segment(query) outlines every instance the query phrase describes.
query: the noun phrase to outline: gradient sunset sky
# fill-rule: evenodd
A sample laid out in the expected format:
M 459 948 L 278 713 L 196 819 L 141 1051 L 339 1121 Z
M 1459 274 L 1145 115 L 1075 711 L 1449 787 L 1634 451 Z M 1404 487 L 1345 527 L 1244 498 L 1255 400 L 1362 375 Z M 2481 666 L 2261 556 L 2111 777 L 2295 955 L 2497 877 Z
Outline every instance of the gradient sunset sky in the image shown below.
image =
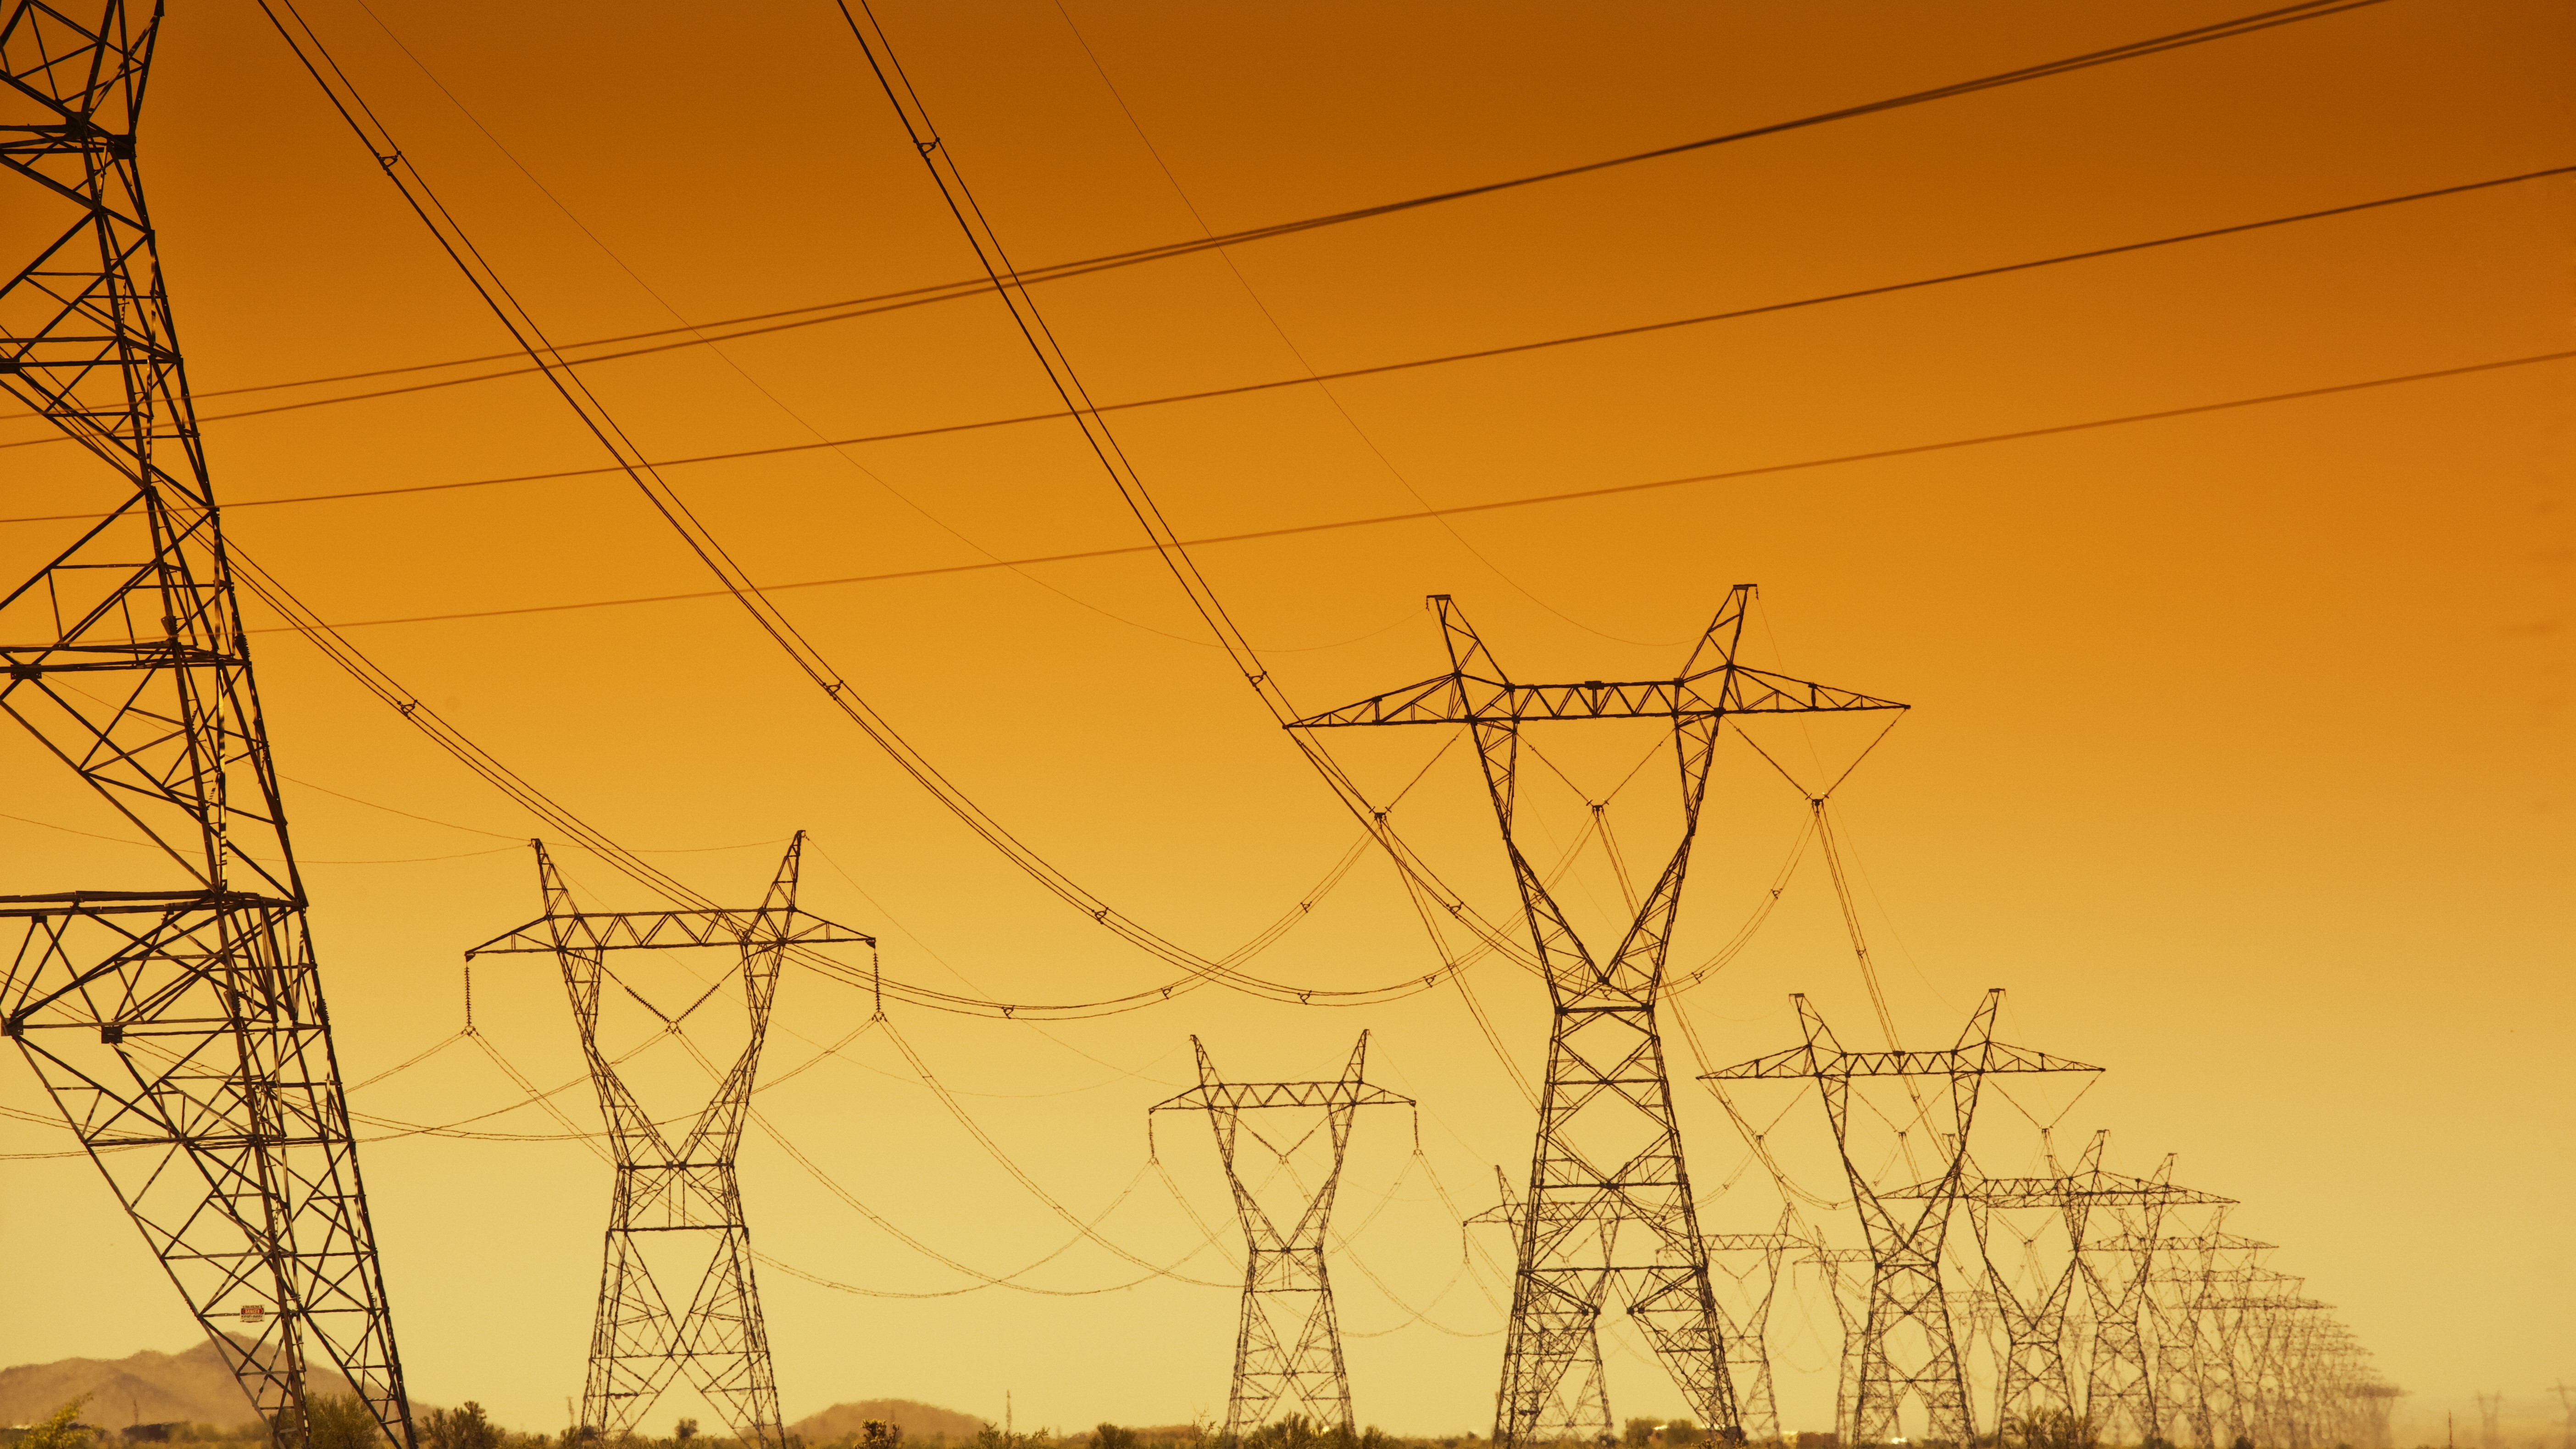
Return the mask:
M 1533 681 L 1670 676 L 1732 583 L 1762 592 L 1744 639 L 1761 665 L 1915 706 L 1834 796 L 1858 904 L 1907 1045 L 1946 1043 L 1985 987 L 2009 989 L 2004 1035 L 2110 1069 L 1980 1119 L 1980 1156 L 2000 1176 L 2111 1129 L 2111 1160 L 2239 1199 L 2227 1227 L 2275 1243 L 2403 1387 L 2401 1434 L 2438 1441 L 2443 1407 L 2501 1388 L 2537 1424 L 2541 1388 L 2576 1369 L 2576 180 L 2563 174 L 2013 274 L 1360 378 L 1122 410 L 1112 416 L 1167 515 L 1289 694 L 1321 710 L 1446 668 L 1425 596 L 1457 599 L 1514 675 Z M 823 701 L 711 580 L 509 343 L 247 0 L 179 4 L 165 23 L 140 154 L 230 538 L 474 740 L 702 891 L 745 904 L 797 828 L 812 832 L 805 903 L 877 935 L 889 976 L 1010 1003 L 1138 991 L 1171 974 L 1067 910 L 970 834 Z M 1730 312 L 2576 166 L 2576 8 L 2546 0 L 2397 0 L 2133 61 L 1035 289 L 1097 399 L 1138 401 Z M 1371 1031 L 1371 1077 L 1423 1103 L 1359 1124 L 1339 1219 L 1357 1234 L 1335 1264 L 1357 1414 L 1409 1433 L 1489 1426 L 1509 1248 L 1461 1253 L 1495 1166 L 1524 1176 L 1531 1109 L 1451 986 L 1350 1011 L 1211 990 L 1093 1021 L 895 1011 L 882 1032 L 863 992 L 791 972 L 761 1109 L 816 1167 L 903 1231 L 988 1274 L 1043 1258 L 1073 1236 L 922 1083 L 908 1046 L 1005 1155 L 1148 1274 L 1091 1243 L 987 1289 L 888 1237 L 756 1130 L 743 1152 L 779 1380 L 791 1419 L 842 1399 L 918 1397 L 1023 1427 L 1223 1412 L 1240 1246 L 1202 1241 L 1146 1162 L 1145 1107 L 1191 1081 L 1190 1035 L 1247 1078 L 1328 1077 Z M 988 294 L 585 367 L 583 375 L 719 538 L 905 737 L 1034 849 L 1123 911 L 1213 956 L 1258 933 L 1326 876 L 1359 835 L 1194 617 Z M 877 13 L 1011 255 L 1026 267 L 1528 175 L 2004 72 L 2243 13 L 2226 4 L 1280 6 L 889 0 Z M 736 7 L 313 0 L 305 12 L 451 208 L 558 341 L 659 332 L 953 282 L 975 261 L 829 2 Z M 357 1089 L 366 1176 L 413 1395 L 558 1429 L 579 1391 L 608 1170 L 468 1042 Z M 363 1083 L 455 1035 L 463 949 L 535 915 L 538 829 L 290 632 L 254 641 L 348 1079 Z M 194 1326 L 62 1131 L 0 1119 L 0 1362 L 194 1342 Z M 1880 722 L 1758 725 L 1720 758 L 1675 960 L 1708 959 L 1756 914 L 1835 775 Z M 1792 1044 L 1801 990 L 1876 1043 L 1828 878 L 1811 848 L 1756 935 L 1677 1003 L 1719 1065 Z M 1336 738 L 1352 774 L 1490 915 L 1517 918 L 1471 752 L 1444 729 Z M 1529 839 L 1571 848 L 1604 799 L 1632 865 L 1666 850 L 1677 815 L 1645 725 L 1537 735 Z M 1348 989 L 1435 970 L 1391 871 L 1373 855 L 1258 959 L 1268 977 Z M 1 759 L 0 867 L 16 892 L 115 884 L 129 850 L 103 811 L 18 739 Z M 0 554 L 14 584 L 114 488 L 30 416 L 0 417 Z M 1768 1229 L 1783 1198 L 1668 1032 L 1704 1226 Z M 474 1021 L 505 1058 L 548 1088 L 581 1060 L 550 964 L 477 966 Z M 1834 1329 L 1811 1277 L 1774 1316 L 1789 1428 L 1830 1423 Z M 1534 1076 L 1547 1038 L 1541 987 L 1506 961 L 1466 974 L 1512 1068 Z M 1813 1098 L 1747 1096 L 1803 1185 L 1839 1196 Z M 1172 1178 L 1225 1237 L 1224 1186 L 1203 1126 L 1156 1129 Z M 1611 1349 L 1614 1409 L 1679 1412 L 1625 1326 Z M 685 1108 L 704 1079 L 667 1049 L 635 1058 L 654 1101 Z M 656 904 L 593 857 L 562 857 L 603 909 Z M 1606 919 L 1617 883 L 1594 859 L 1568 900 Z M 0 1073 L 0 1106 L 43 1111 L 24 1071 Z

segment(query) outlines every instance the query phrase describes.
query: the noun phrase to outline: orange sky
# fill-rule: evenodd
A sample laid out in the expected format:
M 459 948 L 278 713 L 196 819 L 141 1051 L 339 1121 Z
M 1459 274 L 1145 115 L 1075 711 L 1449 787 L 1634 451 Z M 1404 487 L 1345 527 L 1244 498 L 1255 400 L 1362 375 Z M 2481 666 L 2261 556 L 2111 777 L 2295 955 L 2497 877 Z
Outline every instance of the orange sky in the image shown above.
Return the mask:
M 1198 559 L 1300 705 L 1321 709 L 1443 668 L 1424 594 L 1455 594 L 1514 674 L 1537 680 L 1669 673 L 1732 582 L 1760 582 L 1753 661 L 1917 706 L 1838 796 L 1872 939 L 1906 1033 L 1945 1042 L 1982 987 L 2008 986 L 2012 1039 L 2111 1068 L 2059 1131 L 2111 1127 L 2114 1165 L 2142 1171 L 2168 1150 L 2373 1347 L 2424 1438 L 2475 1388 L 2527 1399 L 2570 1367 L 2569 1108 L 2570 363 L 2546 363 L 2057 436 L 1456 517 L 1207 546 Z M 2567 7 L 2520 0 L 2390 4 L 1962 99 L 1039 289 L 1096 398 L 1144 398 L 1600 330 L 2078 251 L 2576 163 Z M 2119 417 L 2568 350 L 2573 193 L 2565 176 L 2134 255 L 1747 320 L 1118 416 L 1119 435 L 1181 534 L 1201 537 L 1590 489 Z M 2234 15 L 2224 4 L 1527 8 L 1065 4 L 880 10 L 1000 236 L 1030 265 L 1293 218 L 1597 159 L 2034 63 Z M 457 214 L 558 339 L 615 335 L 956 280 L 974 262 L 830 9 L 370 2 L 426 72 L 349 0 L 307 12 Z M 791 830 L 814 831 L 806 903 L 884 938 L 890 974 L 1015 1002 L 1113 996 L 1167 976 L 1034 889 L 877 755 L 720 599 L 353 628 L 389 672 L 578 812 L 710 894 L 751 899 Z M 782 606 L 913 741 L 1030 844 L 1137 919 L 1219 953 L 1293 904 L 1356 834 L 1229 669 L 1150 554 L 780 592 Z M 215 391 L 498 352 L 508 344 L 250 5 L 180 5 L 166 23 L 141 151 L 202 414 L 328 394 Z M 591 468 L 604 461 L 543 386 L 520 378 L 206 425 L 232 538 L 337 622 L 686 594 L 712 585 L 624 480 L 600 476 L 257 508 L 256 500 Z M 1163 1009 L 1044 1027 L 900 1011 L 895 1025 L 1014 1161 L 1088 1218 L 1141 1172 L 1143 1108 L 1188 1080 L 1191 1032 L 1242 1076 L 1331 1076 L 1365 1026 L 1375 1078 L 1422 1101 L 1425 1154 L 1464 1212 L 1526 1168 L 1531 1114 L 1451 990 L 1361 1011 L 1298 1010 L 1204 990 Z M 349 1077 L 368 1079 L 458 1028 L 460 951 L 536 913 L 525 818 L 285 633 L 259 664 Z M 364 1156 L 412 1391 L 550 1430 L 581 1377 L 608 1181 L 577 1145 L 403 1137 Z M 1234 1293 L 1163 1281 L 1097 1297 L 857 1298 L 763 1270 L 786 1413 L 887 1394 L 1068 1427 L 1222 1412 Z M 668 476 L 757 579 L 776 584 L 1134 545 L 1137 529 L 1069 426 L 1043 423 L 671 469 Z M 591 368 L 585 375 L 656 458 L 773 447 L 1044 411 L 1046 378 L 984 297 Z M 1392 1114 L 1362 1122 L 1341 1208 L 1367 1272 L 1336 1264 L 1360 1418 L 1417 1432 L 1489 1426 L 1504 1279 L 1459 1273 L 1458 1231 Z M 877 1037 L 762 1099 L 809 1157 L 901 1228 L 988 1272 L 1040 1258 L 1072 1231 L 1017 1187 Z M 192 1328 L 86 1162 L 14 1160 L 0 1206 L 13 1266 L 0 1361 L 184 1347 Z M 1795 989 L 1864 1039 L 1867 1009 L 1828 884 L 1811 854 L 1750 949 L 1680 1004 L 1724 1062 L 1790 1044 Z M 755 1133 L 742 1168 L 762 1249 L 811 1274 L 906 1293 L 966 1286 L 865 1223 Z M 1751 913 L 1801 825 L 1800 798 L 1745 749 L 1723 756 L 1676 959 L 1705 957 Z M 1370 859 L 1262 961 L 1272 977 L 1353 987 L 1436 965 L 1383 863 Z M 10 744 L 0 858 L 16 891 L 110 882 L 123 860 L 86 803 Z M 1453 747 L 1406 800 L 1403 823 L 1455 884 L 1498 913 L 1510 887 L 1472 765 Z M 515 957 L 476 971 L 477 1020 L 495 1048 L 549 1087 L 580 1071 L 552 969 Z M 1711 1230 L 1767 1229 L 1780 1201 L 1712 1100 L 1684 1084 L 1684 1127 Z M 1573 784 L 1532 784 L 1533 840 L 1564 841 L 1652 739 L 1610 728 L 1539 739 Z M 464 1045 L 353 1097 L 374 1117 L 447 1122 L 517 1096 Z M 865 1019 L 850 989 L 791 972 L 768 1058 L 774 1080 Z M 5 451 L 9 517 L 78 512 L 106 491 L 70 448 Z M 1789 1427 L 1829 1422 L 1828 1312 L 1775 1318 Z M 1537 983 L 1490 962 L 1469 979 L 1525 1072 L 1547 1028 Z M 1198 1239 L 1150 1173 L 1102 1231 L 1159 1263 Z M 1432 758 L 1437 730 L 1334 742 L 1381 797 Z M 2022 1169 L 2056 1088 L 1988 1109 L 1993 1172 Z M 1163 1157 L 1203 1214 L 1224 1210 L 1213 1151 L 1170 1123 Z M 1619 800 L 1632 862 L 1672 824 L 1654 771 Z M 1865 736 L 1770 725 L 1767 745 L 1828 773 Z M 1614 1346 L 1614 1409 L 1672 1413 L 1679 1396 Z M 1082 1246 L 1029 1281 L 1093 1289 L 1138 1271 Z M 0 522 L 13 578 L 76 525 Z M 600 864 L 566 862 L 598 904 L 650 905 Z M 675 1102 L 694 1089 L 685 1059 L 640 1058 L 638 1077 Z M 5 1121 L 0 1151 L 54 1151 L 60 1133 Z M 1811 1099 L 1777 1130 L 1823 1141 Z

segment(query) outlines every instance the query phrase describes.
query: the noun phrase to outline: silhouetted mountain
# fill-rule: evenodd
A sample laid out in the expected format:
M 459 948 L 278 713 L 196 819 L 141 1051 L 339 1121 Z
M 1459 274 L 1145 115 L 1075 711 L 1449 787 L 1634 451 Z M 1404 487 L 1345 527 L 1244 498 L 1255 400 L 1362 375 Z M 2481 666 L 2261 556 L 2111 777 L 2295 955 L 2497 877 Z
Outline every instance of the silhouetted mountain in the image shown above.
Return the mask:
M 789 1425 L 789 1433 L 809 1444 L 825 1444 L 847 1435 L 857 1435 L 864 1420 L 876 1420 L 894 1423 L 909 1441 L 943 1434 L 951 1440 L 970 1439 L 987 1421 L 981 1417 L 903 1399 L 872 1399 L 838 1404 Z
M 90 1395 L 81 1421 L 112 1429 L 135 1423 L 187 1421 L 229 1426 L 256 1421 L 258 1415 L 212 1342 L 206 1342 L 178 1355 L 146 1350 L 116 1361 L 79 1358 L 0 1369 L 0 1424 L 26 1424 L 42 1418 L 77 1396 Z M 309 1387 L 316 1393 L 350 1394 L 353 1388 L 342 1376 L 322 1365 L 309 1372 Z

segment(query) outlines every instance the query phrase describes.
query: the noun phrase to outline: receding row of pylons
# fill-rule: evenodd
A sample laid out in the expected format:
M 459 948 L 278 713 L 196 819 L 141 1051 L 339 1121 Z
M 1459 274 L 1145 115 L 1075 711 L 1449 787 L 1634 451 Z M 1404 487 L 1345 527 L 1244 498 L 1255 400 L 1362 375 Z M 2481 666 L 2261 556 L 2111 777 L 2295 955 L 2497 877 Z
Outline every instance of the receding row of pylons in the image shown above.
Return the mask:
M 1832 1247 L 1819 1228 L 1711 1235 L 1692 1192 L 1657 1010 L 1718 738 L 1745 717 L 1898 712 L 1895 702 L 1753 668 L 1738 657 L 1753 588 L 1736 586 L 1669 678 L 1516 683 L 1447 595 L 1431 600 L 1449 670 L 1334 710 L 1280 718 L 1306 744 L 1349 727 L 1441 727 L 1471 738 L 1519 899 L 1527 945 L 1501 932 L 1484 943 L 1540 975 L 1553 1006 L 1530 1170 L 1490 1215 L 1516 1242 L 1494 1438 L 1516 1446 L 1612 1432 L 1600 1342 L 1614 1301 L 1701 1421 L 1732 1442 L 1780 1437 L 1765 1325 L 1783 1274 L 1814 1267 L 1844 1327 L 1837 1434 L 1852 1441 L 2071 1443 L 2118 1435 L 2283 1447 L 2383 1442 L 2387 1397 L 2358 1348 L 2254 1243 L 2184 1217 L 2225 1200 L 2103 1169 L 2098 1137 L 2073 1166 L 2038 1177 L 1983 1177 L 1969 1143 L 1989 1077 L 2099 1070 L 1994 1040 L 1995 992 L 1950 1048 L 1905 1050 L 1882 1006 L 1883 1048 L 1847 1051 L 1802 999 L 1803 1043 L 1706 1076 L 1709 1082 L 1802 1081 L 1823 1098 L 1863 1247 Z M 0 1018 L 285 1449 L 305 1449 L 307 1363 L 317 1354 L 342 1371 L 397 1446 L 417 1441 L 236 585 L 300 619 L 293 596 L 226 545 L 182 367 L 133 139 L 160 20 L 118 1 L 5 0 L 0 67 L 37 120 L 11 129 L 9 183 L 68 216 L 0 290 L 0 382 L 112 471 L 121 496 L 0 601 L 1 704 L 117 813 L 180 883 L 0 896 L 0 916 L 20 921 Z M 793 949 L 873 941 L 795 910 L 795 845 L 759 907 L 582 913 L 543 861 L 544 916 L 478 949 L 547 951 L 559 958 L 615 1152 L 615 1195 L 583 1417 L 618 1430 L 685 1375 L 757 1442 L 784 1440 L 734 1163 L 782 956 Z M 1228 1432 L 1241 1435 L 1286 1412 L 1352 1423 L 1324 1230 L 1357 1109 L 1403 1101 L 1363 1081 L 1365 1038 L 1339 1079 L 1227 1084 L 1201 1050 L 1199 1086 L 1161 1107 L 1207 1114 L 1230 1172 L 1246 1113 L 1322 1113 L 1337 1165 L 1287 1228 L 1237 1195 L 1248 1256 Z M 1683 829 L 1605 949 L 1578 931 L 1515 830 L 1523 729 L 1607 721 L 1670 728 Z M 740 951 L 752 1038 L 679 1141 L 642 1113 L 595 1038 L 609 951 L 680 946 Z M 520 314 L 292 8 L 263 8 L 504 322 Z M 1893 1182 L 1853 1158 L 1854 1105 L 1878 1078 L 1904 1085 L 1909 1139 L 1940 1169 Z M 642 1237 L 679 1228 L 713 1244 L 684 1301 L 653 1269 Z M 2002 1247 L 2028 1213 L 2056 1215 L 2063 1263 L 2034 1279 Z M 538 336 L 519 338 L 613 453 L 615 429 Z M 1420 902 L 1457 905 L 1377 813 L 1371 828 Z M 315 641 L 415 723 L 426 708 L 325 631 Z M 1730 1311 L 1713 1280 L 1712 1259 L 1762 1264 L 1755 1303 Z M 955 179 L 934 130 L 919 148 L 944 188 Z M 847 708 L 845 683 L 800 653 L 810 678 Z M 1970 1385 L 1992 1362 L 1992 1417 Z M 1246 669 L 1266 701 L 1283 700 L 1265 670 Z

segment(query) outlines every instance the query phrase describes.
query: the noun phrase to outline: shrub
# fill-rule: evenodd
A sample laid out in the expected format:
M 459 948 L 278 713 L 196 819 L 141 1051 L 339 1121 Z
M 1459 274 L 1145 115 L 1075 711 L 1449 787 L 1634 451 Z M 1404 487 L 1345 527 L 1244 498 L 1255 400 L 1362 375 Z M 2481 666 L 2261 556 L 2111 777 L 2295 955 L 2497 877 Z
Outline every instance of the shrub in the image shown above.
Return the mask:
M 385 1449 L 384 1436 L 370 1408 L 356 1396 L 334 1395 L 311 1395 L 305 1401 L 308 1449 Z
M 480 1403 L 468 1400 L 456 1410 L 431 1410 L 418 1424 L 423 1449 L 502 1449 L 505 1439 L 504 1431 L 490 1422 Z
M 91 1442 L 89 1428 L 76 1422 L 90 1395 L 82 1395 L 61 1406 L 16 1441 L 20 1449 L 85 1449 Z

